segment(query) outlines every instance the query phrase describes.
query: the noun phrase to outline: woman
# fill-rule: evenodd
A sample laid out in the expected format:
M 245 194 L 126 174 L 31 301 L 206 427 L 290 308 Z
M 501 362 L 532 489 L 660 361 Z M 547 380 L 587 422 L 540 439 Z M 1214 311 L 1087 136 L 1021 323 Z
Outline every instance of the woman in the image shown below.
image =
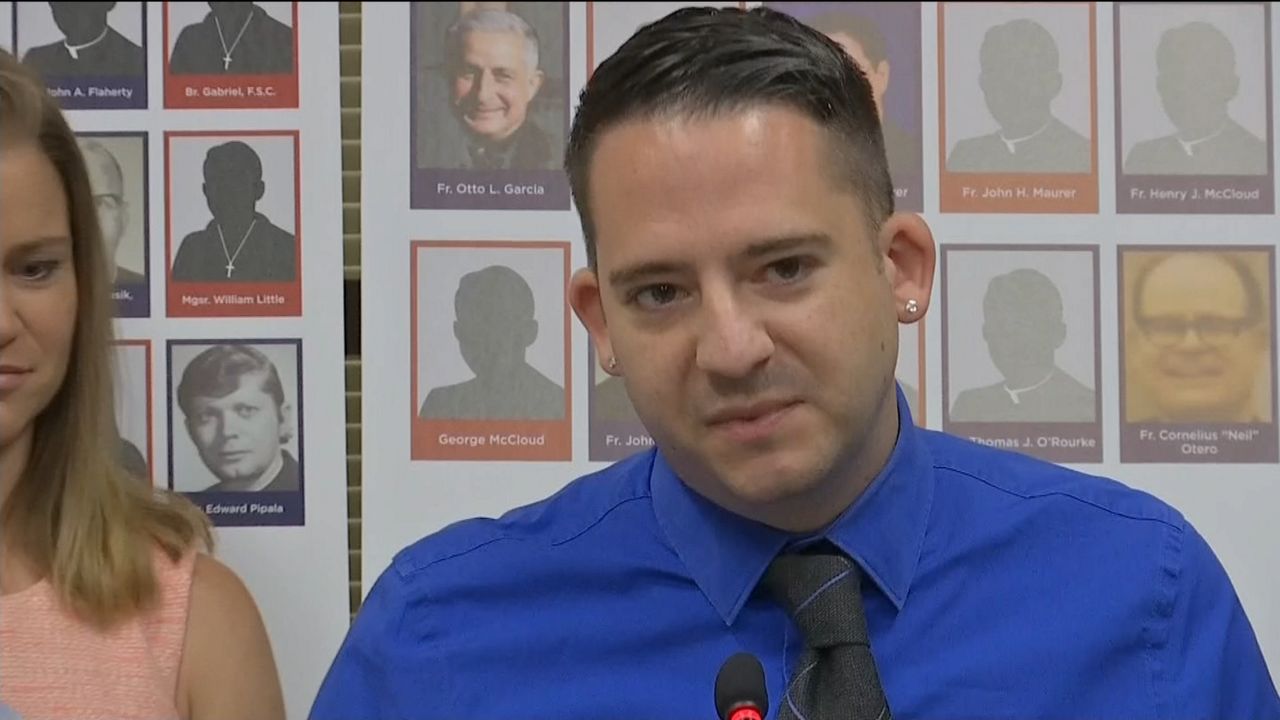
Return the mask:
M 208 521 L 190 502 L 132 478 L 122 466 L 114 420 L 111 355 L 112 322 L 108 268 L 86 170 L 73 133 L 39 79 L 7 53 L 0 51 L 0 698 L 0 717 L 14 713 L 24 720 L 47 718 L 283 718 L 283 701 L 271 648 L 259 612 L 243 584 L 229 569 L 203 552 L 213 545 Z

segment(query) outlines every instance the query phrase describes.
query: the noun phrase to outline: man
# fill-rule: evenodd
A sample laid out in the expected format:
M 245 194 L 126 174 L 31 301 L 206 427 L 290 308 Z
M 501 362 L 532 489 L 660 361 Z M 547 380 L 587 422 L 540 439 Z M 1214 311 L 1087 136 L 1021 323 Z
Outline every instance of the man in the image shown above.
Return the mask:
M 1267 322 L 1266 295 L 1253 273 L 1239 258 L 1224 253 L 1184 252 L 1171 254 L 1147 266 L 1135 279 L 1132 316 L 1136 328 L 1129 376 L 1136 390 L 1141 388 L 1152 405 L 1149 416 L 1135 421 L 1182 423 L 1251 423 L 1271 421 L 1269 408 L 1258 406 L 1257 380 L 1269 361 L 1270 329 Z
M 119 265 L 117 258 L 122 238 L 128 228 L 131 207 L 124 195 L 123 173 L 116 157 L 95 138 L 80 138 L 80 145 L 89 177 L 107 256 L 112 259 L 109 265 L 115 286 L 126 286 L 147 285 L 147 280 L 144 275 Z
M 538 38 L 531 25 L 517 14 L 501 10 L 479 9 L 462 14 L 448 30 L 445 46 L 450 108 L 465 137 L 464 145 L 445 149 L 447 156 L 440 159 L 439 167 L 455 169 L 554 169 L 557 164 L 548 135 L 529 117 L 533 102 L 545 79 L 540 67 Z
M 990 28 L 985 34 L 980 51 L 981 74 L 979 82 L 989 113 L 1001 128 L 992 134 L 958 141 L 948 157 L 947 169 L 952 172 L 1088 173 L 1091 169 L 1091 146 L 1089 140 L 1053 116 L 1052 105 L 1062 87 L 1058 48 L 1053 36 L 1040 24 L 1029 19 L 1016 19 Z M 964 102 L 965 98 L 951 98 L 950 102 Z
M 1057 365 L 1055 355 L 1065 341 L 1067 330 L 1063 317 L 1062 297 L 1053 281 L 1036 269 L 1022 268 L 995 277 L 990 281 L 983 303 L 984 318 L 983 334 L 992 362 L 1004 378 L 1002 382 L 959 392 L 949 417 L 954 422 L 1094 422 L 1096 418 L 1096 393 Z
M 1228 581 L 1207 545 L 1173 509 L 1120 485 L 915 427 L 893 380 L 899 323 L 919 321 L 931 295 L 936 250 L 927 224 L 916 214 L 896 213 L 870 86 L 836 43 L 775 10 L 682 9 L 642 29 L 595 70 L 581 97 L 565 160 L 586 240 L 588 264 L 571 279 L 570 300 L 610 373 L 627 376 L 628 393 L 657 446 L 571 483 L 553 497 L 500 518 L 463 521 L 401 551 L 371 590 L 319 693 L 312 718 L 718 717 L 712 691 L 722 662 L 740 651 L 762 662 L 768 695 L 781 718 L 1144 717 L 1280 717 L 1280 706 L 1257 645 Z
M 200 22 L 182 29 L 178 35 L 169 62 L 169 73 L 176 75 L 210 75 L 289 74 L 294 72 L 294 35 L 291 27 L 275 19 L 257 4 L 250 2 L 209 2 L 210 12 Z
M 1230 41 L 1219 29 L 1204 21 L 1194 21 L 1168 30 L 1162 35 L 1156 51 L 1157 88 L 1165 114 L 1177 129 L 1173 134 L 1137 143 L 1126 158 L 1124 169 L 1126 174 L 1203 175 L 1261 175 L 1267 173 L 1269 152 L 1266 143 L 1231 118 L 1228 106 L 1239 94 L 1239 79 L 1235 65 L 1235 51 Z
M 295 236 L 279 227 L 255 208 L 265 193 L 261 160 L 256 152 L 243 141 L 231 141 L 209 149 L 203 164 L 203 190 L 212 218 L 205 229 L 188 234 L 181 242 L 172 267 L 172 280 L 183 282 L 291 282 L 296 278 Z
M 48 2 L 55 23 L 64 36 L 62 41 L 32 48 L 24 55 L 23 62 L 39 71 L 44 77 L 135 76 L 145 75 L 145 56 L 141 47 L 126 38 L 108 24 L 108 16 L 118 3 L 112 2 Z
M 263 353 L 253 347 L 241 345 L 220 345 L 210 347 L 195 357 L 185 369 L 177 391 L 177 402 L 184 416 L 185 426 L 205 465 L 220 481 L 202 492 L 285 492 L 299 490 L 299 469 L 296 459 L 283 447 L 293 436 L 292 405 L 286 401 L 277 368 Z
M 507 266 L 491 266 L 462 276 L 456 294 L 454 332 L 462 357 L 476 377 L 464 382 L 430 390 L 419 413 L 423 419 L 558 420 L 565 417 L 564 389 L 527 363 L 526 353 L 538 336 L 539 327 L 534 315 L 535 302 L 532 291 L 524 278 Z
M 844 12 L 833 11 L 814 18 L 806 23 L 824 33 L 841 46 L 865 74 L 871 86 L 878 117 L 881 124 L 891 176 L 921 173 L 920 137 L 907 132 L 894 120 L 885 116 L 885 96 L 890 87 L 891 71 L 885 39 L 873 22 Z

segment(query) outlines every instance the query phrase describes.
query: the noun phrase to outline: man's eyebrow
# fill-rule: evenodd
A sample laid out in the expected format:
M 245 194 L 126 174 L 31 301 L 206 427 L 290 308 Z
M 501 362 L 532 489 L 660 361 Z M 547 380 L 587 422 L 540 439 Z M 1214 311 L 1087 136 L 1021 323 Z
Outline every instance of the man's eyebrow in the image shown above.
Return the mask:
M 740 252 L 740 256 L 746 259 L 757 259 L 761 257 L 778 254 L 806 247 L 815 247 L 819 249 L 828 247 L 834 242 L 828 234 L 818 232 L 779 236 L 756 241 Z M 671 261 L 650 261 L 615 270 L 608 275 L 609 282 L 611 286 L 630 285 L 650 277 L 675 274 L 685 268 L 683 264 Z
M 679 263 L 668 261 L 650 261 L 612 271 L 609 275 L 609 283 L 614 286 L 629 285 L 649 277 L 672 274 L 681 270 L 684 266 Z
M 762 240 L 751 244 L 740 254 L 746 259 L 757 259 L 764 256 L 777 254 L 810 246 L 815 246 L 819 249 L 826 248 L 834 244 L 831 236 L 825 233 L 817 232 L 792 235 L 785 235 Z

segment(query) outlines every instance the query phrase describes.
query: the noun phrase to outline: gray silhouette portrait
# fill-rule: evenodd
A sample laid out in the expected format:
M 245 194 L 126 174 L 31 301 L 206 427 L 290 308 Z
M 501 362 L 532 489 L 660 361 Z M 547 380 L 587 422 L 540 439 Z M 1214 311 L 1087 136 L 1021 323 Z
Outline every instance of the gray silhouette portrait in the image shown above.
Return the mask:
M 169 62 L 169 73 L 177 75 L 191 75 L 291 74 L 294 68 L 294 35 L 291 27 L 277 20 L 254 2 L 208 2 L 210 12 L 199 22 L 183 28 L 178 34 Z
M 623 378 L 612 376 L 597 384 L 594 390 L 594 408 L 596 420 L 612 422 L 618 422 L 641 423 L 628 394 Z
M 443 169 L 526 170 L 558 168 L 560 160 L 554 151 L 551 137 L 534 119 L 536 100 L 547 78 L 540 66 L 539 38 L 533 26 L 520 15 L 505 10 L 481 8 L 465 12 L 449 27 L 444 40 L 445 52 L 444 65 L 449 111 L 460 132 L 461 142 L 434 144 L 439 157 L 432 158 L 430 166 Z M 425 123 L 418 130 L 423 133 L 440 132 Z
M 23 62 L 47 77 L 69 77 L 140 76 L 146 73 L 145 55 L 142 48 L 125 37 L 109 24 L 108 16 L 118 3 L 112 2 L 48 2 L 53 19 L 64 38 L 60 41 L 31 48 L 23 57 Z
M 1124 172 L 1130 174 L 1181 175 L 1262 175 L 1267 173 L 1269 152 L 1266 143 L 1231 118 L 1228 107 L 1240 90 L 1240 79 L 1237 73 L 1235 50 L 1227 36 L 1209 22 L 1194 21 L 1163 32 L 1156 51 L 1157 76 L 1155 80 L 1163 111 L 1176 129 L 1173 134 L 1137 143 L 1125 159 Z
M 117 157 L 100 142 L 93 138 L 80 138 L 79 142 L 87 170 L 107 256 L 111 261 L 109 265 L 114 283 L 118 286 L 145 285 L 147 280 L 144 275 L 119 265 L 117 259 L 122 240 L 130 228 L 133 206 L 125 196 L 123 171 Z
M 990 282 L 983 301 L 983 335 L 992 363 L 1005 379 L 1001 382 L 960 392 L 951 408 L 950 419 L 957 422 L 1092 422 L 1096 419 L 1094 390 L 1081 383 L 1057 365 L 1055 357 L 1067 334 L 1060 291 L 1049 278 L 1037 270 L 1024 268 L 994 277 Z
M 462 383 L 431 389 L 419 410 L 423 419 L 558 420 L 565 417 L 565 396 L 563 388 L 526 362 L 526 351 L 536 340 L 540 329 L 534 314 L 534 297 L 527 280 L 509 267 L 494 265 L 465 275 L 460 279 L 454 302 L 455 310 L 454 333 L 461 355 L 475 377 Z
M 947 169 L 952 172 L 1013 173 L 1088 173 L 1091 169 L 1091 146 L 1089 140 L 1054 116 L 1051 106 L 1063 86 L 1057 43 L 1047 29 L 1031 19 L 1016 19 L 990 28 L 985 34 L 980 50 L 980 85 L 989 113 L 1000 127 L 996 132 L 959 141 L 948 156 Z M 964 98 L 949 98 L 948 102 L 964 102 Z
M 918 135 L 907 132 L 894 120 L 885 116 L 885 97 L 892 89 L 892 69 L 887 50 L 886 39 L 874 22 L 847 11 L 831 11 L 810 19 L 806 23 L 839 44 L 866 76 L 870 84 L 881 124 L 887 158 L 892 175 L 919 171 L 921 156 L 921 140 Z
M 203 190 L 212 218 L 203 229 L 189 234 L 181 241 L 172 269 L 173 280 L 185 282 L 290 282 L 296 278 L 296 252 L 294 235 L 282 229 L 256 209 L 265 192 L 261 159 L 251 146 L 241 141 L 231 141 L 208 149 L 203 165 Z
M 300 486 L 300 470 L 296 459 L 284 448 L 294 434 L 292 404 L 287 401 L 279 373 L 274 363 L 257 348 L 244 345 L 216 345 L 207 348 L 193 358 L 183 371 L 176 395 L 186 429 L 203 463 L 219 481 L 204 492 L 298 491 Z

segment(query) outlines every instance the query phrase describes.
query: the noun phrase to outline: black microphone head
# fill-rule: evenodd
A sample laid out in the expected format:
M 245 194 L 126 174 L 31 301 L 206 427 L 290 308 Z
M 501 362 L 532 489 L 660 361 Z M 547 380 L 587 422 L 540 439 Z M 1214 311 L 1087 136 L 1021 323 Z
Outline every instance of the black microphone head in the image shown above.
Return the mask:
M 768 698 L 763 667 L 758 659 L 750 653 L 741 652 L 733 655 L 722 666 L 715 681 L 715 703 L 718 716 L 723 720 L 727 719 L 733 711 L 747 704 L 754 705 L 759 711 L 762 717 L 768 714 Z

